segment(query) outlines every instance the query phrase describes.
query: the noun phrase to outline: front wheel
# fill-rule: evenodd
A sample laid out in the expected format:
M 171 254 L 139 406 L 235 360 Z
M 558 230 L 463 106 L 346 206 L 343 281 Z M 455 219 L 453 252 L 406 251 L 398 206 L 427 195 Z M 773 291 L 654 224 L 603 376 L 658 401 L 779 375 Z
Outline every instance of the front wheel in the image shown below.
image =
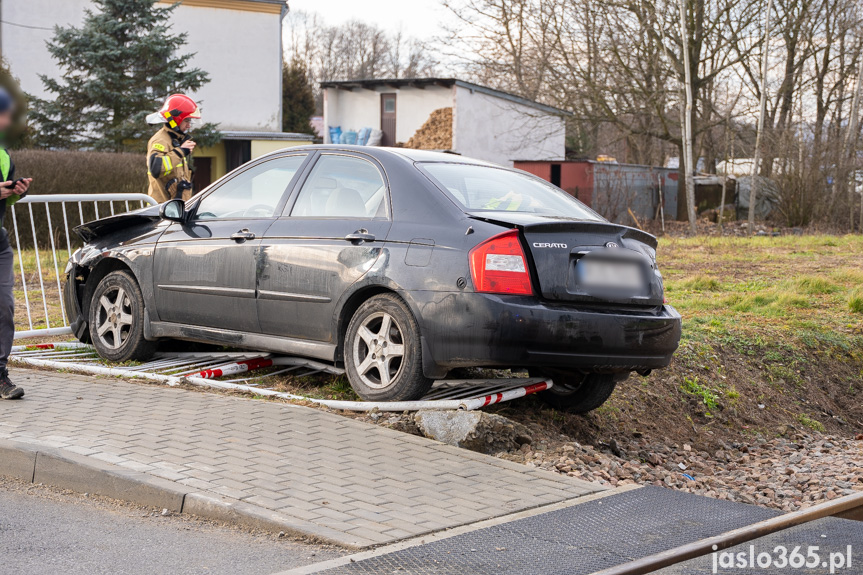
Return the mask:
M 91 340 L 99 355 L 105 359 L 118 362 L 134 360 L 141 361 L 148 360 L 156 351 L 156 343 L 144 339 L 143 331 L 145 307 L 141 291 L 134 277 L 128 271 L 114 271 L 105 276 L 96 287 L 89 308 L 89 328 Z
M 596 409 L 608 400 L 615 388 L 619 377 L 613 374 L 594 374 L 553 373 L 551 377 L 553 381 L 553 388 L 539 394 L 541 399 L 556 410 L 576 414 L 583 414 Z
M 362 399 L 370 401 L 410 401 L 419 399 L 427 393 L 433 382 L 424 376 L 422 368 L 422 349 L 419 328 L 416 321 L 404 302 L 395 294 L 383 294 L 371 298 L 361 305 L 354 315 L 348 327 L 344 347 L 344 358 L 348 380 L 354 390 Z

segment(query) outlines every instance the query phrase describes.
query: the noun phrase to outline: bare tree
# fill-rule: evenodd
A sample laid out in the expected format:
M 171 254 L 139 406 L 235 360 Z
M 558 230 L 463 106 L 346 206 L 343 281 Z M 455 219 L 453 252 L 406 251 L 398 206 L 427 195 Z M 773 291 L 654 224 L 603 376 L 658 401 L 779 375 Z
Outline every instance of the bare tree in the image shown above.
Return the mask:
M 406 37 L 401 31 L 391 34 L 375 25 L 359 21 L 350 21 L 338 26 L 327 25 L 317 14 L 291 10 L 285 22 L 285 48 L 290 58 L 298 58 L 305 66 L 317 94 L 317 84 L 324 81 L 433 76 L 438 63 L 428 45 L 414 38 Z

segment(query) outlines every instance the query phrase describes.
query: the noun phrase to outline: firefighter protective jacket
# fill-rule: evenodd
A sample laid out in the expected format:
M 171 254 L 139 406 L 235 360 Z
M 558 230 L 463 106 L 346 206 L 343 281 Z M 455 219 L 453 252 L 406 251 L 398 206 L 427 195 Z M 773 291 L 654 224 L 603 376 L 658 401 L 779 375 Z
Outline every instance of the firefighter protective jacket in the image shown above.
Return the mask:
M 188 135 L 173 130 L 165 124 L 151 139 L 148 145 L 147 158 L 149 182 L 149 195 L 160 204 L 171 199 L 178 199 L 189 200 L 192 195 L 190 157 L 191 151 L 180 147 L 183 143 L 189 139 Z

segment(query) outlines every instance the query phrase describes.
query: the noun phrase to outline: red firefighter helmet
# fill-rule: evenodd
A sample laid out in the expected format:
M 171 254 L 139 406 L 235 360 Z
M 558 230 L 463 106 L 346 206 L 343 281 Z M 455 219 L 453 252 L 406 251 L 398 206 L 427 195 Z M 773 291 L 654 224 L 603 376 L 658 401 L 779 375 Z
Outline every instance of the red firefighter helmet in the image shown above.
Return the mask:
M 196 102 L 186 95 L 176 94 L 168 97 L 160 111 L 150 115 L 146 118 L 148 123 L 153 124 L 167 123 L 172 128 L 176 129 L 186 118 L 197 119 L 201 119 L 201 114 Z

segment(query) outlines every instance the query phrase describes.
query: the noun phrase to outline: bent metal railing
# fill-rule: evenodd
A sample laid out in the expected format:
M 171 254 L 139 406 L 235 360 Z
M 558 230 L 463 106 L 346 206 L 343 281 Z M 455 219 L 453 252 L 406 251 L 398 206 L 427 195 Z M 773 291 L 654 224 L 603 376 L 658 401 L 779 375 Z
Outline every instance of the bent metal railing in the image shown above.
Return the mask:
M 6 224 L 10 242 L 17 257 L 15 293 L 16 299 L 16 339 L 70 334 L 62 294 L 62 272 L 74 248 L 80 247 L 81 241 L 69 231 L 79 224 L 155 204 L 155 200 L 144 194 L 103 194 L 30 195 L 20 200 L 8 210 Z M 65 249 L 65 258 L 59 255 Z M 21 303 L 27 317 L 21 311 Z M 38 284 L 39 292 L 33 290 Z

